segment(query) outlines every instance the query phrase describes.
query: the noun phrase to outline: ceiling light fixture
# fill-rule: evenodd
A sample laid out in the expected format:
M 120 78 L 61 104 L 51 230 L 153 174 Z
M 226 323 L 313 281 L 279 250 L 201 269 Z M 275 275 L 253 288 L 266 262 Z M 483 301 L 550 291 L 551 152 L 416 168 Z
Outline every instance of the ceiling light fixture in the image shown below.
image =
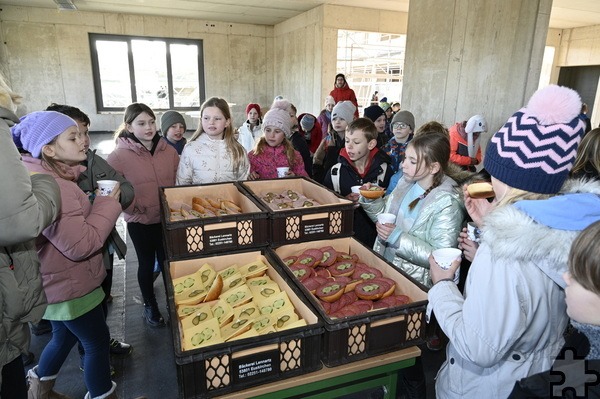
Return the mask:
M 75 5 L 72 0 L 53 0 L 57 5 L 59 10 L 62 11 L 75 11 L 78 9 Z

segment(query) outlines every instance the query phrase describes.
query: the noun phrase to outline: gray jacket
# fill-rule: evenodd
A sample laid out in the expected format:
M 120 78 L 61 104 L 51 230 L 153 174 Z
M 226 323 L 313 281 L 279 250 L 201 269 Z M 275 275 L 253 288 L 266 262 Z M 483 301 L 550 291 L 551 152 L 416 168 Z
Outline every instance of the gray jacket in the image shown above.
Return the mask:
M 120 184 L 121 193 L 119 199 L 122 209 L 126 209 L 134 200 L 134 190 L 133 185 L 106 162 L 101 156 L 97 155 L 95 150 L 88 150 L 85 164 L 86 170 L 81 173 L 77 182 L 78 186 L 85 192 L 89 194 L 98 188 L 97 180 L 117 180 Z M 109 236 L 103 249 L 103 262 L 107 270 L 113 267 L 109 259 L 109 245 L 111 245 L 120 260 L 125 257 L 127 246 L 115 228 Z
M 30 175 L 20 160 L 20 156 L 12 140 L 10 129 L 19 119 L 10 111 L 0 106 L 0 185 L 2 193 L 0 207 L 0 367 L 12 361 L 29 348 L 30 335 L 28 322 L 37 323 L 43 316 L 46 306 L 46 299 L 39 270 L 39 261 L 35 245 L 35 239 L 47 226 L 53 222 L 60 212 L 60 191 L 53 177 L 49 175 L 39 174 Z
M 373 249 L 380 254 L 395 266 L 404 271 L 416 280 L 427 286 L 431 286 L 428 258 L 432 251 L 439 248 L 456 247 L 458 243 L 457 239 L 465 220 L 465 210 L 455 181 L 446 175 L 439 186 L 435 188 L 423 199 L 420 211 L 409 231 L 401 234 L 395 242 L 385 243 L 377 239 Z M 402 200 L 413 184 L 402 178 L 391 194 L 381 199 L 370 201 L 361 197 L 360 202 L 372 220 L 376 222 L 378 213 L 389 213 L 398 214 Z

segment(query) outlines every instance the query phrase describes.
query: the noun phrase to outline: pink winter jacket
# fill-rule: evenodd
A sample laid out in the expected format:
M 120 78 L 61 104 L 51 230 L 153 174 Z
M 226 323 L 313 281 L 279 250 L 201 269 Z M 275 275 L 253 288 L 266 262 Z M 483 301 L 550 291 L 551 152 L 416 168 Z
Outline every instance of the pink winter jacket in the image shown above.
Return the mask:
M 118 172 L 124 176 L 133 185 L 135 193 L 134 202 L 124 210 L 124 221 L 145 224 L 160 223 L 159 187 L 175 185 L 176 174 L 179 162 L 179 156 L 176 150 L 164 140 L 158 140 L 153 154 L 140 143 L 128 138 L 120 137 L 117 142 L 117 147 L 107 158 L 108 163 Z
M 87 196 L 74 182 L 63 179 L 43 167 L 40 160 L 29 156 L 23 156 L 24 165 L 32 172 L 48 174 L 54 176 L 60 189 L 62 207 L 61 212 L 56 221 L 47 227 L 37 239 L 36 244 L 39 258 L 44 290 L 49 304 L 58 303 L 84 296 L 100 286 L 106 274 L 101 251 L 121 212 L 120 202 L 111 197 L 96 197 L 92 206 Z M 76 181 L 79 174 L 85 167 L 75 166 L 67 169 Z
M 266 145 L 260 155 L 255 155 L 253 150 L 247 155 L 250 162 L 250 172 L 257 172 L 259 176 L 259 179 L 274 179 L 278 178 L 277 171 L 277 167 L 290 167 L 290 172 L 297 176 L 304 176 L 308 177 L 305 169 L 303 160 L 299 152 L 294 150 L 295 162 L 294 166 L 290 165 L 285 153 L 285 148 L 282 144 L 276 147 L 271 147 Z

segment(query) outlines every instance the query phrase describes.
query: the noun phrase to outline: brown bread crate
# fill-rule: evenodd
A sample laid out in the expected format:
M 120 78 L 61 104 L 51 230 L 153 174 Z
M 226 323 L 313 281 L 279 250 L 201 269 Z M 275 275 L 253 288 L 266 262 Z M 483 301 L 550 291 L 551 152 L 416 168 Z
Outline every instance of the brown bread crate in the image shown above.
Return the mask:
M 353 235 L 354 203 L 342 197 L 325 187 L 305 177 L 294 177 L 269 180 L 246 181 L 237 183 L 251 194 L 265 211 L 269 213 L 271 224 L 271 236 L 270 241 L 272 245 L 280 245 L 306 241 L 348 236 Z M 262 197 L 268 192 L 279 194 L 290 190 L 317 201 L 319 205 L 310 207 L 276 210 L 272 210 Z
M 426 326 L 425 314 L 427 303 L 427 288 L 390 264 L 377 254 L 352 237 L 307 242 L 281 246 L 273 250 L 280 260 L 278 267 L 282 268 L 294 282 L 317 311 L 324 324 L 322 360 L 324 364 L 330 367 L 348 363 L 384 353 L 423 343 L 425 338 Z M 408 295 L 413 301 L 406 305 L 372 311 L 354 316 L 332 318 L 326 314 L 318 299 L 295 278 L 292 271 L 281 260 L 291 255 L 298 255 L 307 249 L 331 246 L 340 251 L 358 255 L 361 261 L 381 271 L 384 277 L 390 278 L 396 282 L 396 294 Z
M 276 256 L 264 247 L 253 251 L 240 251 L 226 255 L 205 257 L 167 262 L 167 292 L 179 388 L 179 398 L 208 398 L 245 389 L 250 387 L 315 371 L 322 368 L 320 357 L 323 328 L 322 323 L 311 306 L 304 302 L 304 296 L 294 284 L 290 284 L 281 270 L 272 266 L 278 261 Z M 195 272 L 205 263 L 210 263 L 218 272 L 233 264 L 244 265 L 261 258 L 269 266 L 266 273 L 289 297 L 299 315 L 308 325 L 256 337 L 236 340 L 188 351 L 182 351 L 181 333 L 174 298 L 173 279 Z
M 167 187 L 161 187 L 160 192 L 161 218 L 167 259 L 183 259 L 228 250 L 236 250 L 266 246 L 268 242 L 270 229 L 268 214 L 260 208 L 255 200 L 233 183 L 218 183 L 213 184 Z M 231 201 L 241 208 L 243 213 L 205 218 L 199 218 L 176 221 L 170 221 L 170 207 L 178 207 L 182 203 L 191 205 L 194 196 L 201 197 L 208 197 L 212 199 L 221 198 Z

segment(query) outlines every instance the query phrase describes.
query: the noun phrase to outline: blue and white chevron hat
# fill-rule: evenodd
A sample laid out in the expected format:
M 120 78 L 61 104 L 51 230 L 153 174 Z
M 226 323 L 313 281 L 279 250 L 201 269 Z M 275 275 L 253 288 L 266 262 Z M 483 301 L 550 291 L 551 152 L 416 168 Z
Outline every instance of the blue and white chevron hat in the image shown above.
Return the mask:
M 496 132 L 488 144 L 484 161 L 485 168 L 491 175 L 509 186 L 531 192 L 548 194 L 557 193 L 567 178 L 575 160 L 578 146 L 584 132 L 585 122 L 579 117 L 582 104 L 580 97 L 576 91 L 562 86 L 550 85 L 534 93 L 526 106 L 512 115 L 500 130 Z

